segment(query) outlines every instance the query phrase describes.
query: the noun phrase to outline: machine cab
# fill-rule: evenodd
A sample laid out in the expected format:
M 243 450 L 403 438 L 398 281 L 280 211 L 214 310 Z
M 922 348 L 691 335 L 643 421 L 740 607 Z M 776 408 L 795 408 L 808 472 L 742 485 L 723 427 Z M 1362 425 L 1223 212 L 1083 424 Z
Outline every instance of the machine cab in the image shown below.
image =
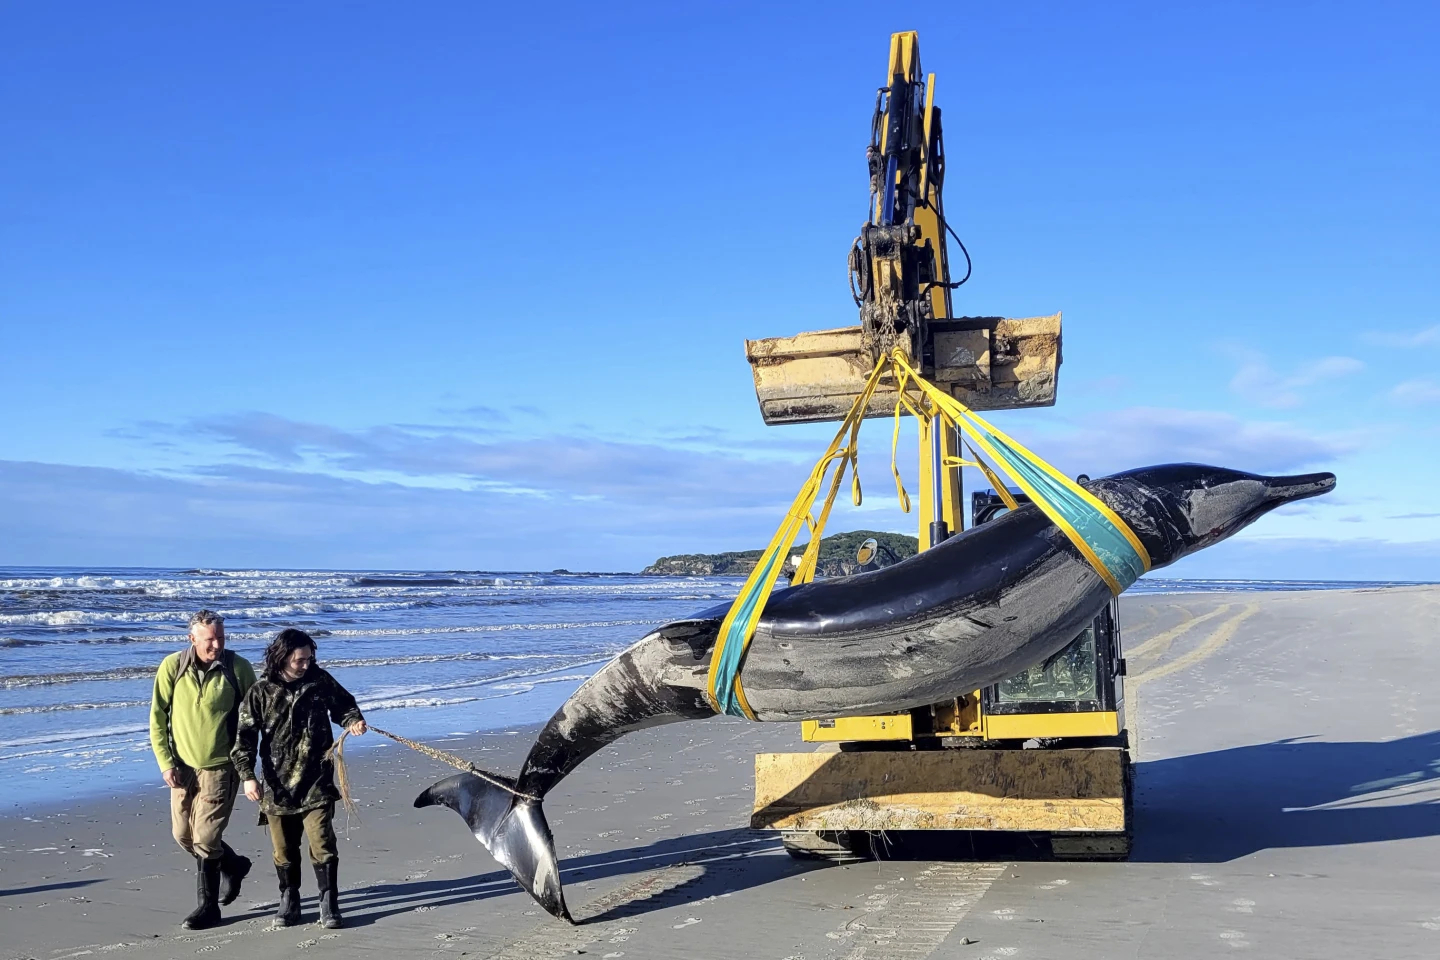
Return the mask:
M 1057 654 L 995 685 L 903 714 L 803 721 L 803 739 L 854 744 L 911 741 L 918 747 L 962 745 L 979 741 L 1000 741 L 1016 744 L 1033 739 L 1052 741 L 1079 739 L 1094 742 L 1123 742 L 1123 685 L 1125 666 L 1121 651 L 1117 601 L 1113 600 L 1082 633 Z M 972 527 L 995 519 L 1008 509 L 999 495 L 990 490 L 972 494 Z M 1029 502 L 1023 492 L 1011 491 L 1014 501 Z M 876 558 L 872 555 L 860 558 L 862 565 Z
M 1025 733 L 1027 737 L 1118 736 L 1123 726 L 1121 715 L 1125 663 L 1121 655 L 1117 600 L 1113 600 L 1072 643 L 1050 658 L 980 692 L 979 705 L 982 716 L 1006 719 L 984 725 L 1007 738 Z M 972 493 L 971 517 L 974 526 L 1002 516 L 1009 509 L 998 494 L 989 490 Z M 1022 504 L 1030 499 L 1018 490 L 1010 490 L 1012 499 Z

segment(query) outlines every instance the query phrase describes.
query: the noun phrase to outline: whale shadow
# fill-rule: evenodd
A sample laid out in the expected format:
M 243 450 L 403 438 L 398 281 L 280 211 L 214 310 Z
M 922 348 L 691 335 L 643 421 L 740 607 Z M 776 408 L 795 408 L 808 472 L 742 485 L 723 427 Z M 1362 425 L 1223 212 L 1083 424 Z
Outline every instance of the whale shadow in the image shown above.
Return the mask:
M 638 898 L 589 917 L 583 902 L 571 904 L 580 923 L 600 922 L 643 914 L 679 901 L 686 902 L 758 886 L 817 868 L 813 864 L 799 863 L 782 854 L 777 834 L 743 829 L 728 829 L 657 840 L 652 843 L 561 860 L 561 874 L 569 895 L 576 898 L 578 885 L 589 881 L 634 875 L 682 864 L 698 867 L 700 873 L 658 896 Z M 433 879 L 375 884 L 341 891 L 341 905 L 347 927 L 370 925 L 391 916 L 431 908 L 471 903 L 509 894 L 525 896 L 508 871 L 499 869 L 460 879 Z M 744 870 L 722 870 L 716 868 L 744 860 Z

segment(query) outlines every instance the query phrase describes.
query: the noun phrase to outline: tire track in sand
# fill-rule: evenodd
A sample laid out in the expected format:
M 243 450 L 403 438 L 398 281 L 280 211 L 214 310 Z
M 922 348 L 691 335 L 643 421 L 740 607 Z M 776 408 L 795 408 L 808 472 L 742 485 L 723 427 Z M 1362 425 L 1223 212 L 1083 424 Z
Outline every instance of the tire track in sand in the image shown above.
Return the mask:
M 878 893 L 870 895 L 862 913 L 826 934 L 827 939 L 840 942 L 840 948 L 827 956 L 845 960 L 923 960 L 935 952 L 1007 868 L 1007 864 L 963 862 L 932 863 L 920 872 L 912 886 L 896 889 L 894 881 L 877 886 Z
M 1134 649 L 1125 653 L 1127 658 L 1137 658 L 1163 655 L 1173 640 L 1199 625 L 1224 614 L 1234 608 L 1234 604 L 1223 604 L 1198 617 L 1193 617 L 1145 641 Z
M 1259 611 L 1261 605 L 1251 602 L 1236 615 L 1219 626 L 1194 649 L 1168 662 L 1126 679 L 1125 693 L 1129 715 L 1127 719 L 1133 739 L 1131 746 L 1132 755 L 1137 758 L 1141 755 L 1141 728 L 1140 691 L 1143 684 L 1195 666 L 1215 654 L 1231 640 L 1243 622 Z M 1227 605 L 1171 630 L 1175 636 L 1203 621 L 1233 609 L 1234 605 Z M 1163 633 L 1137 648 L 1136 653 L 1143 651 L 1146 646 L 1164 638 L 1169 641 Z
M 486 960 L 550 960 L 561 955 L 578 953 L 598 941 L 625 942 L 637 929 L 625 926 L 625 921 L 643 907 L 646 912 L 661 908 L 665 898 L 705 875 L 705 868 L 696 864 L 679 864 L 651 872 L 588 903 L 573 925 L 549 918 L 530 934 L 507 945 Z

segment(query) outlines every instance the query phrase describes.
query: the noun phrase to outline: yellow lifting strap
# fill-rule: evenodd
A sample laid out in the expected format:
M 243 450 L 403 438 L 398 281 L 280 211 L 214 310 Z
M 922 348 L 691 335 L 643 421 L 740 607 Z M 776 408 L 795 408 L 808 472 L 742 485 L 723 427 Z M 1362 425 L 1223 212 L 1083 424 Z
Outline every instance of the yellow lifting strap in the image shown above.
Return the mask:
M 1065 534 L 1116 596 L 1151 568 L 1149 553 L 1134 532 L 1108 505 L 950 395 L 931 384 L 912 369 L 903 354 L 897 352 L 890 358 L 902 393 L 912 381 L 948 425 L 965 431 L 992 462 L 1000 467 Z M 1014 502 L 991 469 L 983 471 L 1012 510 Z
M 854 469 L 858 455 L 858 432 L 867 408 L 888 362 L 878 362 L 836 433 L 792 503 L 791 507 L 734 601 L 721 625 L 708 676 L 708 696 L 718 712 L 755 719 L 745 698 L 738 672 L 743 656 L 789 552 L 802 528 L 808 528 L 812 536 L 792 582 L 804 583 L 813 577 L 824 526 L 848 466 L 852 472 L 852 501 L 858 506 L 862 498 L 858 474 Z M 819 519 L 812 518 L 811 510 L 832 464 L 836 466 Z
M 981 469 L 1006 504 L 1013 509 L 1017 504 L 995 471 L 976 453 L 975 446 L 1012 478 L 1039 508 L 1061 529 L 1116 595 L 1151 567 L 1148 553 L 1130 528 L 1109 507 L 1053 467 L 919 375 L 898 350 L 877 363 L 836 434 L 797 495 L 785 517 L 722 621 L 708 676 L 707 697 L 718 712 L 756 719 L 744 695 L 740 674 L 745 653 L 788 554 L 802 528 L 809 529 L 810 539 L 792 582 L 805 583 L 814 577 L 824 527 L 847 469 L 852 473 L 853 503 L 862 503 L 857 469 L 859 429 L 877 386 L 887 370 L 892 372 L 896 383 L 895 427 L 892 436 L 892 468 L 902 509 L 907 513 L 910 505 L 895 462 L 902 411 L 919 417 L 938 416 L 943 423 L 974 439 L 968 446 L 974 460 L 945 459 L 945 466 L 973 465 Z M 829 490 L 818 518 L 811 515 L 814 504 L 833 464 Z M 913 399 L 906 393 L 913 388 L 920 395 Z

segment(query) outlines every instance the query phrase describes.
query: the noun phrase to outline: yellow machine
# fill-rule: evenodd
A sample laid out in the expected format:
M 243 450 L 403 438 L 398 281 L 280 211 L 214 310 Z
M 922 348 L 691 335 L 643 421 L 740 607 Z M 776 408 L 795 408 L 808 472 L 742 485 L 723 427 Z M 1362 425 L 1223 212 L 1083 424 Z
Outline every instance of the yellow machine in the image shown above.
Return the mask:
M 1058 857 L 1123 858 L 1129 851 L 1131 772 L 1123 712 L 1123 673 L 1116 605 L 1112 604 L 1083 634 L 1053 658 L 986 690 L 958 691 L 954 699 L 902 714 L 805 721 L 801 733 L 818 751 L 758 755 L 753 827 L 782 830 L 787 848 L 796 855 L 845 860 L 868 854 L 879 832 L 914 830 L 1016 831 L 1046 837 Z M 851 285 L 861 318 L 858 326 L 746 342 L 762 415 L 769 424 L 843 419 L 879 357 L 899 346 L 924 376 L 976 411 L 1053 405 L 1061 359 L 1060 315 L 1035 318 L 955 317 L 951 293 L 965 278 L 951 282 L 943 201 L 944 149 L 934 76 L 921 73 L 917 33 L 892 35 L 886 86 L 879 90 L 868 152 L 872 212 L 850 252 Z M 960 469 L 945 463 L 959 458 L 958 437 L 938 420 L 920 419 L 919 541 L 921 551 L 964 529 Z M 983 523 L 1006 508 L 997 492 L 973 496 L 971 525 Z M 881 382 L 866 413 L 890 417 L 895 407 L 895 390 Z

